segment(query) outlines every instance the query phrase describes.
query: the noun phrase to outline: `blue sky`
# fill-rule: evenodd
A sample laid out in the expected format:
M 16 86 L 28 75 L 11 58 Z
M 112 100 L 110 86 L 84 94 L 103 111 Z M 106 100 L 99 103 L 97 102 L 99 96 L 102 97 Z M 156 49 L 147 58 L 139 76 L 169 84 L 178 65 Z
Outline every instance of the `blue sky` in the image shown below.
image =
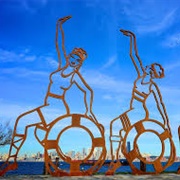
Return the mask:
M 130 30 L 136 33 L 139 53 L 144 65 L 148 65 L 155 62 L 159 63 L 165 68 L 165 78 L 156 81 L 160 88 L 166 108 L 168 113 L 174 141 L 177 149 L 177 155 L 179 155 L 179 146 L 177 132 L 177 128 L 180 123 L 180 86 L 179 75 L 180 61 L 179 57 L 180 43 L 180 2 L 177 0 L 167 0 L 165 4 L 163 0 L 117 0 L 78 0 L 51 0 L 0 0 L 0 107 L 0 116 L 2 124 L 10 120 L 12 127 L 19 114 L 43 104 L 44 99 L 49 81 L 49 75 L 57 66 L 57 59 L 54 40 L 55 40 L 55 29 L 56 21 L 61 17 L 72 15 L 72 19 L 64 24 L 66 50 L 69 54 L 74 47 L 82 47 L 87 51 L 88 57 L 81 68 L 81 72 L 83 76 L 94 91 L 94 99 L 93 110 L 99 121 L 105 126 L 107 141 L 107 148 L 109 148 L 108 136 L 109 134 L 109 124 L 111 120 L 119 115 L 129 108 L 129 101 L 131 96 L 131 92 L 136 73 L 129 57 L 129 40 L 118 31 L 121 28 Z M 22 152 L 36 152 L 43 149 L 37 145 L 34 149 L 29 148 L 29 144 L 25 144 Z M 77 106 L 75 101 L 79 94 L 79 92 L 68 96 L 72 103 L 72 108 Z M 149 105 L 152 109 L 152 114 L 157 119 L 159 116 L 156 111 L 152 100 L 150 100 Z M 28 138 L 31 144 L 35 143 L 35 139 Z M 0 149 L 3 153 L 7 151 L 7 147 Z M 147 141 L 143 142 L 146 148 Z M 57 108 L 53 111 L 57 113 Z

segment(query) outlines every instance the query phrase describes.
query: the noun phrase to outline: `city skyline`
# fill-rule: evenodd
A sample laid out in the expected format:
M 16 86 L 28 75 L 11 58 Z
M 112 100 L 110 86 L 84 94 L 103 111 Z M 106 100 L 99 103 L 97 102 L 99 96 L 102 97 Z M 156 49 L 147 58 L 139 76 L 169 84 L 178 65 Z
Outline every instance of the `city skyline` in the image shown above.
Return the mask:
M 18 155 L 17 161 L 44 161 L 44 157 L 45 157 L 43 152 L 41 152 L 37 151 L 39 152 L 28 154 L 26 154 L 26 153 L 19 156 Z M 88 149 L 84 148 L 80 151 L 76 151 L 78 152 L 72 150 L 68 152 L 65 152 L 65 155 L 69 157 L 73 160 L 83 160 L 88 154 Z M 160 157 L 153 154 L 150 154 L 146 153 L 141 155 L 143 156 L 141 157 L 147 158 L 147 161 L 152 161 L 158 157 Z M 102 150 L 98 149 L 100 150 L 97 149 L 88 160 L 97 160 L 99 159 L 100 151 Z M 51 155 L 51 159 L 54 160 L 57 158 L 61 161 L 63 161 L 60 157 L 56 151 L 51 151 L 49 154 L 50 157 Z M 8 156 L 8 154 L 4 153 L 6 154 L 0 154 L 0 161 L 5 161 Z M 108 150 L 107 153 L 105 160 L 112 160 L 112 158 L 110 150 Z M 121 152 L 119 159 L 121 160 L 126 159 L 122 153 Z M 163 156 L 162 161 L 167 161 L 169 157 L 170 156 Z M 180 161 L 180 157 L 176 155 L 175 162 Z M 139 159 L 137 158 L 133 161 L 139 161 Z M 84 151 L 85 149 L 85 153 L 84 155 Z
M 156 62 L 162 64 L 165 70 L 165 78 L 156 82 L 159 85 L 169 118 L 170 123 L 177 152 L 177 157 L 179 154 L 179 143 L 177 129 L 180 123 L 179 119 L 180 115 L 180 83 L 178 79 L 180 66 L 179 53 L 180 45 L 179 18 L 180 4 L 177 0 L 169 1 L 165 4 L 162 0 L 154 1 L 147 1 L 143 2 L 139 5 L 137 0 L 132 5 L 130 1 L 113 1 L 107 0 L 105 4 L 101 1 L 91 1 L 89 0 L 73 2 L 74 1 L 57 1 L 41 0 L 37 2 L 32 0 L 19 1 L 17 0 L 12 1 L 8 0 L 0 2 L 1 27 L 0 32 L 0 87 L 0 112 L 1 124 L 10 121 L 12 128 L 18 115 L 31 109 L 43 104 L 44 99 L 49 81 L 49 74 L 56 69 L 58 60 L 55 48 L 55 28 L 57 19 L 69 15 L 73 16 L 68 22 L 64 24 L 65 36 L 65 42 L 68 54 L 75 47 L 82 47 L 87 51 L 88 57 L 82 66 L 81 73 L 94 92 L 94 97 L 93 110 L 98 120 L 105 128 L 106 146 L 108 150 L 110 149 L 109 140 L 109 124 L 112 119 L 127 110 L 129 106 L 134 78 L 136 73 L 132 65 L 129 55 L 129 43 L 128 39 L 118 32 L 120 28 L 131 30 L 137 35 L 137 42 L 140 56 L 141 56 L 145 65 Z M 85 108 L 82 102 L 82 94 L 73 86 L 74 89 L 67 95 L 67 99 L 69 99 L 72 111 L 84 113 Z M 42 151 L 43 149 L 33 136 L 34 129 L 29 129 L 27 142 L 22 146 L 21 154 Z M 80 149 L 83 141 L 82 134 L 69 133 L 69 137 L 66 137 L 67 145 L 64 145 L 65 150 L 71 147 L 71 139 L 74 139 L 74 146 L 78 145 Z M 148 151 L 148 148 L 153 146 L 152 151 L 156 153 L 158 145 L 154 145 L 152 140 L 142 140 L 142 151 Z M 152 118 L 160 118 L 159 114 L 152 98 L 148 101 Z M 49 118 L 53 118 L 53 115 L 62 111 L 55 107 L 49 114 Z M 4 153 L 8 152 L 8 146 L 0 148 L 0 153 Z M 90 146 L 91 142 L 84 136 Z

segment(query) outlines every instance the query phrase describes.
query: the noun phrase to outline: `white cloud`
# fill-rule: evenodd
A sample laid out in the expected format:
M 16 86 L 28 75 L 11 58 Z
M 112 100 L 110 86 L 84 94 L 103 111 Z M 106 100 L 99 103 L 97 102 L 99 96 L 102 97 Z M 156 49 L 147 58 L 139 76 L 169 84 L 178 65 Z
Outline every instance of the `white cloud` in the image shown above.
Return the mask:
M 15 52 L 16 51 L 7 50 L 0 48 L 0 63 L 11 62 L 30 62 L 34 61 L 37 57 L 38 56 L 29 54 L 29 50 L 25 49 L 25 50 L 19 53 Z
M 163 19 L 162 19 L 158 22 L 153 24 L 149 24 L 148 26 L 148 24 L 142 25 L 137 26 L 137 31 L 140 33 L 151 33 L 156 32 L 158 33 L 163 31 L 169 27 L 173 24 L 175 19 L 176 9 L 173 10 L 169 12 L 169 13 L 165 15 Z
M 131 25 L 133 25 L 136 30 L 136 32 L 141 33 L 161 33 L 174 24 L 175 20 L 176 22 L 178 18 L 178 4 L 167 0 L 167 4 L 162 1 L 151 0 L 147 1 L 140 0 L 136 0 L 132 3 L 133 2 L 129 0 L 125 1 L 126 0 L 113 1 L 107 0 L 107 3 L 105 3 L 101 0 L 96 0 L 92 1 L 86 0 L 86 6 L 94 9 L 96 12 L 94 16 L 96 19 L 96 15 L 98 11 L 98 9 L 100 9 L 104 12 L 103 16 L 99 16 L 98 21 L 99 19 L 99 25 L 102 26 L 107 20 L 109 16 L 112 17 L 110 23 L 114 22 L 112 23 L 117 26 L 116 27 L 120 25 L 122 20 L 126 19 L 126 21 L 130 21 Z
M 173 98 L 174 97 L 179 97 L 180 95 L 180 88 L 178 87 L 171 87 L 173 86 L 169 87 L 168 85 L 166 86 L 160 86 L 160 90 L 165 94 L 172 97 Z M 177 98 L 173 99 L 175 100 Z
M 27 77 L 35 76 L 37 77 L 38 76 L 42 77 L 43 75 L 43 77 L 48 76 L 48 73 L 44 71 L 35 71 L 25 68 L 0 68 L 0 72 L 1 72 L 0 74 L 7 75 L 11 75 L 21 77 L 25 77 L 29 76 Z
M 176 68 L 180 67 L 180 61 L 175 61 L 177 62 L 170 63 L 167 65 L 166 65 L 164 69 L 166 70 L 164 71 L 171 71 Z
M 48 62 L 51 67 L 56 68 L 58 67 L 58 63 L 57 60 L 53 59 L 55 58 L 49 57 L 45 57 L 45 58 Z
M 48 0 L 37 0 L 39 1 L 33 0 L 14 0 L 14 4 L 16 4 L 17 8 L 17 9 L 21 10 L 25 11 L 24 10 L 30 13 L 35 13 L 38 11 L 36 10 L 43 7 L 47 4 Z
M 108 100 L 112 100 L 112 96 L 108 94 L 104 95 L 103 94 L 103 99 Z
M 83 76 L 90 85 L 91 86 L 101 89 L 106 90 L 113 92 L 121 92 L 126 93 L 127 91 L 127 89 L 132 89 L 132 85 L 129 83 L 124 81 L 120 81 L 111 76 L 102 73 L 97 70 L 86 70 L 86 73 L 83 73 Z
M 32 66 L 36 67 L 38 63 L 43 62 L 45 64 L 46 61 L 46 65 L 43 66 L 47 66 L 54 69 L 58 67 L 58 61 L 57 61 L 52 57 L 48 55 L 38 56 L 34 54 L 31 53 L 29 49 L 27 49 L 27 48 L 23 50 L 18 52 L 10 50 L 7 50 L 0 48 L 0 64 L 5 63 L 16 63 L 16 66 L 12 67 L 8 67 L 0 68 L 0 74 L 18 76 L 42 76 L 46 76 L 48 75 L 46 71 L 36 70 L 29 69 L 25 67 L 23 63 L 27 63 L 25 64 L 31 63 Z M 23 67 L 20 66 L 23 65 Z
M 19 115 L 24 112 L 27 111 L 28 108 L 25 106 L 21 106 L 17 104 L 10 104 L 10 103 L 8 104 L 3 101 L 1 101 L 0 104 L 0 108 L 1 110 L 0 115 L 1 123 L 3 124 L 7 122 L 10 122 L 10 125 L 13 126 L 15 122 L 15 121 L 18 116 Z M 10 112 L 12 113 L 9 113 Z
M 123 3 L 123 9 L 124 14 L 128 19 L 135 27 L 137 32 L 142 33 L 160 33 L 167 29 L 168 28 L 177 20 L 178 9 L 177 2 L 176 4 L 170 3 L 163 3 L 163 1 L 160 1 L 152 0 L 150 1 L 140 1 L 142 2 L 137 1 L 133 3 L 131 2 L 127 3 Z
M 162 46 L 170 48 L 174 48 L 175 47 L 180 46 L 180 33 L 176 33 L 176 34 L 171 35 L 166 38 L 162 43 Z
M 110 57 L 107 62 L 103 65 L 101 69 L 105 69 L 108 68 L 114 64 L 117 59 L 117 56 L 115 55 L 111 57 Z
M 17 117 L 23 113 L 27 112 L 36 108 L 43 104 L 39 104 L 35 105 L 27 104 L 16 104 L 12 102 L 7 102 L 3 100 L 0 103 L 0 110 L 1 108 L 0 115 L 0 119 L 2 124 L 3 124 L 10 121 L 10 125 L 13 126 L 15 122 Z M 53 117 L 57 117 L 61 115 L 62 113 L 61 109 L 56 108 L 53 106 L 54 107 L 50 107 L 47 111 L 46 109 L 45 114 L 47 116 L 45 116 L 48 120 L 51 119 L 51 120 L 56 118 Z M 34 112 L 30 118 L 37 118 L 36 114 Z M 19 126 L 24 127 L 23 121 L 20 122 L 23 123 Z M 12 113 L 9 113 L 10 112 Z

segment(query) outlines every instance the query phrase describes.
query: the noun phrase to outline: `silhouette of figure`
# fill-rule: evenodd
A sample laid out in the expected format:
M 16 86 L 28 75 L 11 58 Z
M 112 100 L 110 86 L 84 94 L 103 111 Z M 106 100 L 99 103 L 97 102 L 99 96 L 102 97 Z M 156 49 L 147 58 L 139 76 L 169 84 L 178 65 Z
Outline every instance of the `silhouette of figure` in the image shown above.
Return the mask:
M 9 156 L 4 164 L 0 168 L 0 174 L 1 176 L 9 170 L 13 170 L 17 168 L 17 161 L 16 163 L 18 152 L 19 154 L 20 149 L 25 141 L 27 136 L 27 132 L 28 128 L 34 126 L 39 128 L 45 131 L 47 130 L 48 123 L 46 122 L 46 118 L 43 113 L 44 109 L 49 109 L 53 104 L 53 100 L 64 105 L 67 115 L 70 114 L 70 110 L 65 98 L 66 93 L 71 87 L 74 83 L 84 94 L 84 102 L 86 109 L 85 115 L 91 117 L 96 123 L 97 121 L 92 111 L 93 96 L 93 92 L 89 85 L 86 82 L 81 75 L 79 71 L 84 61 L 87 57 L 87 54 L 85 50 L 81 48 L 74 48 L 71 53 L 67 55 L 64 44 L 64 33 L 62 24 L 72 17 L 70 16 L 65 16 L 67 17 L 61 18 L 57 21 L 56 28 L 56 48 L 59 62 L 58 67 L 55 71 L 50 74 L 49 78 L 50 80 L 46 96 L 45 97 L 43 105 L 22 114 L 16 119 L 12 141 L 9 152 Z M 65 65 L 61 68 L 62 64 L 58 42 L 58 30 L 60 27 L 62 39 L 62 49 L 65 60 Z M 24 120 L 24 117 L 28 117 L 29 114 L 34 114 L 38 118 L 34 118 L 31 120 Z M 59 84 L 54 77 L 64 79 L 62 80 L 67 82 L 64 84 Z M 10 158 L 14 162 L 9 162 Z M 89 96 L 86 94 L 89 93 Z M 24 128 L 21 127 L 24 126 Z M 36 134 L 35 135 L 37 138 Z
M 120 30 L 123 34 L 124 35 L 130 38 L 130 57 L 137 73 L 137 78 L 135 79 L 132 91 L 132 96 L 130 102 L 130 108 L 125 112 L 116 118 L 111 121 L 110 126 L 110 140 L 111 152 L 112 160 L 116 162 L 112 164 L 109 171 L 107 171 L 107 174 L 113 174 L 118 167 L 122 165 L 121 164 L 118 160 L 120 156 L 120 150 L 122 151 L 121 147 L 124 136 L 128 129 L 131 127 L 132 123 L 131 115 L 140 107 L 141 107 L 141 113 L 138 114 L 143 116 L 145 116 L 137 119 L 137 120 L 134 118 L 135 123 L 140 120 L 143 119 L 149 120 L 149 113 L 148 109 L 146 105 L 146 102 L 151 93 L 152 94 L 153 94 L 157 107 L 157 108 L 161 115 L 164 122 L 164 125 L 168 130 L 171 136 L 171 130 L 169 125 L 169 121 L 165 106 L 163 102 L 161 94 L 157 84 L 152 80 L 159 77 L 159 79 L 164 77 L 164 70 L 160 64 L 154 63 L 149 66 L 144 67 L 140 58 L 138 54 L 138 52 L 136 44 L 136 38 L 134 34 L 130 31 L 124 30 Z M 115 127 L 116 122 L 117 123 L 121 123 L 122 129 L 120 129 L 119 134 L 115 134 L 113 127 Z M 135 56 L 133 55 L 133 51 L 134 49 Z

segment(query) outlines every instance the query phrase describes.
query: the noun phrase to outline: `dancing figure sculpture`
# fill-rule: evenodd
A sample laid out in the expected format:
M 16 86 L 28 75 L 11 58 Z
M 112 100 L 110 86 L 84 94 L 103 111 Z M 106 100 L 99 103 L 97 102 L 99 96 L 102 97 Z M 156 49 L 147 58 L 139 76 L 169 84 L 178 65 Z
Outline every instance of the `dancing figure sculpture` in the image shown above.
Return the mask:
M 125 112 L 116 118 L 111 121 L 110 126 L 110 135 L 111 155 L 113 161 L 109 169 L 106 173 L 108 175 L 113 174 L 121 165 L 119 160 L 120 152 L 126 157 L 132 170 L 133 174 L 143 174 L 149 173 L 142 171 L 133 164 L 134 159 L 138 159 L 146 164 L 151 164 L 154 168 L 154 172 L 150 173 L 160 173 L 166 168 L 174 162 L 175 156 L 175 148 L 172 139 L 171 131 L 168 117 L 165 106 L 163 102 L 161 94 L 157 84 L 152 80 L 157 78 L 159 79 L 164 77 L 164 70 L 160 64 L 154 63 L 149 66 L 144 67 L 142 62 L 138 54 L 135 35 L 130 31 L 124 30 L 120 30 L 124 35 L 130 38 L 130 57 L 137 73 L 137 78 L 135 79 L 132 91 L 132 96 L 130 102 L 130 108 Z M 137 141 L 140 136 L 146 132 L 148 132 L 156 135 L 160 139 L 162 147 L 162 152 L 159 158 L 152 162 L 147 161 L 140 153 Z M 159 112 L 164 122 L 162 123 L 157 120 L 150 119 L 150 113 L 146 104 L 148 97 L 152 94 L 154 98 Z M 164 167 L 160 162 L 164 154 L 165 146 L 164 140 L 168 139 L 170 144 L 170 156 L 168 162 Z M 136 134 L 132 134 L 135 136 L 132 143 L 133 144 L 133 148 L 129 153 L 126 147 L 127 138 L 133 129 L 136 129 Z M 117 135 L 113 129 L 113 128 L 116 123 L 121 123 L 122 128 Z M 161 129 L 161 132 L 158 132 L 151 127 L 145 128 L 146 122 L 151 122 L 152 126 L 158 126 L 158 129 Z M 133 116 L 136 110 L 141 110 L 137 119 Z M 134 57 L 133 50 L 135 55 Z
M 103 125 L 99 124 L 92 110 L 93 98 L 93 91 L 90 87 L 86 82 L 79 71 L 84 61 L 87 57 L 87 54 L 85 50 L 81 48 L 74 48 L 70 54 L 66 54 L 64 39 L 63 23 L 64 23 L 71 18 L 71 16 L 67 16 L 58 20 L 56 26 L 56 48 L 59 62 L 58 67 L 55 71 L 50 74 L 49 78 L 50 82 L 49 83 L 47 92 L 44 101 L 43 105 L 22 114 L 18 117 L 15 123 L 13 136 L 7 160 L 0 168 L 0 176 L 4 175 L 7 171 L 16 169 L 18 167 L 17 160 L 17 156 L 27 137 L 27 132 L 28 128 L 34 126 L 35 130 L 34 134 L 40 144 L 44 147 L 45 153 L 45 162 L 47 170 L 51 175 L 56 176 L 84 175 L 90 175 L 95 172 L 100 168 L 104 161 L 106 156 L 105 142 L 104 137 L 104 130 Z M 58 144 L 63 133 L 70 128 L 79 128 L 84 130 L 88 133 L 92 140 L 92 147 L 90 152 L 85 159 L 77 161 L 73 161 L 70 157 L 64 154 Z M 84 114 L 71 114 L 70 109 L 66 100 L 65 95 L 74 83 L 80 91 L 84 94 L 84 102 L 86 110 Z M 58 167 L 54 164 L 49 156 L 48 151 L 51 150 L 55 150 L 60 158 L 70 165 L 70 171 L 64 171 Z M 91 168 L 87 170 L 81 171 L 80 166 L 82 163 L 87 161 L 92 155 L 94 151 L 97 147 L 102 149 L 99 159 Z M 45 112 L 51 108 L 54 104 L 63 105 L 66 113 L 58 115 L 53 119 L 48 122 Z M 97 127 L 97 131 L 99 131 L 99 136 L 95 137 L 89 127 L 81 123 L 85 119 L 93 124 Z M 62 61 L 59 47 L 58 42 L 58 33 L 60 27 L 62 41 L 62 47 L 63 55 L 65 60 L 65 64 L 66 65 L 62 66 Z M 57 123 L 61 123 L 63 121 L 61 127 L 57 133 L 57 137 L 51 138 L 50 137 L 51 132 L 54 131 L 54 128 Z M 71 119 L 71 123 L 63 128 L 64 122 L 67 118 Z M 44 137 L 39 137 L 38 134 L 39 129 L 45 133 Z M 33 114 L 36 118 L 30 119 L 27 118 Z M 62 79 L 64 83 L 60 85 L 58 79 Z M 21 126 L 24 125 L 24 128 Z

